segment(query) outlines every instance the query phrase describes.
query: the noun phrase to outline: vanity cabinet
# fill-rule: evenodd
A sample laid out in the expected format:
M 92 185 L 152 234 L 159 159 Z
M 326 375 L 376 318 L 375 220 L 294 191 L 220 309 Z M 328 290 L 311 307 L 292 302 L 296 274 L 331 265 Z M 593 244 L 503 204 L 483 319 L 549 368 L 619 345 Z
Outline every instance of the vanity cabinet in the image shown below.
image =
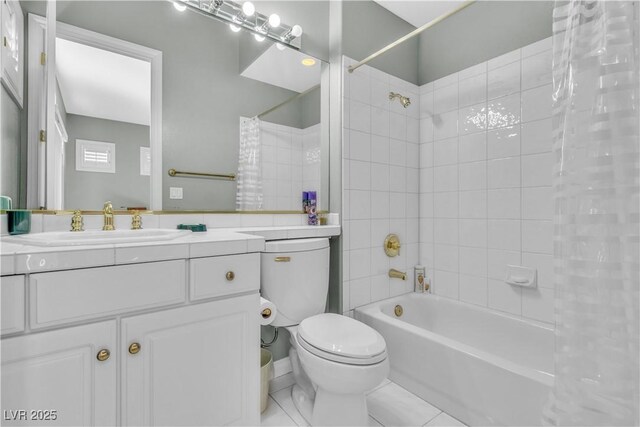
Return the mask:
M 244 254 L 163 261 L 28 274 L 2 277 L 2 423 L 8 425 L 259 425 L 259 253 Z M 193 281 L 190 275 L 193 270 L 198 272 Z
M 2 425 L 116 425 L 117 390 L 116 377 L 117 328 L 115 320 L 40 333 L 28 334 L 2 340 Z

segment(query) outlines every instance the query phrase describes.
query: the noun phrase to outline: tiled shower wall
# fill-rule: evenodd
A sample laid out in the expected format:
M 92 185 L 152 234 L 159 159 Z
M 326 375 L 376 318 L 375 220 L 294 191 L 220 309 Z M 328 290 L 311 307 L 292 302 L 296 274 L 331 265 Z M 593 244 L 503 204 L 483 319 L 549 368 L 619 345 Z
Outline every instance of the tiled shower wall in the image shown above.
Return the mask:
M 262 168 L 264 210 L 302 210 L 302 191 L 316 191 L 318 198 L 318 206 L 321 195 L 319 190 L 321 178 L 320 161 L 320 124 L 315 125 L 302 129 L 261 121 L 260 126 L 263 159 Z
M 419 186 L 419 90 L 417 86 L 367 66 L 362 67 L 350 74 L 345 68 L 355 62 L 344 57 L 343 66 L 343 256 L 343 311 L 348 312 L 356 307 L 410 291 L 412 287 L 413 268 L 418 262 Z M 402 246 L 399 257 L 388 258 L 383 251 L 383 241 L 389 232 L 399 235 Z M 389 101 L 389 91 L 398 92 L 411 98 L 412 104 L 405 110 L 397 100 Z M 409 273 L 407 280 L 391 279 L 387 276 L 390 267 Z
M 552 169 L 551 106 L 551 39 L 546 39 L 420 87 L 420 260 L 427 266 L 435 294 L 546 322 L 553 322 L 552 231 L 553 204 L 551 186 Z M 538 289 L 526 289 L 508 285 L 504 281 L 507 264 L 538 268 Z

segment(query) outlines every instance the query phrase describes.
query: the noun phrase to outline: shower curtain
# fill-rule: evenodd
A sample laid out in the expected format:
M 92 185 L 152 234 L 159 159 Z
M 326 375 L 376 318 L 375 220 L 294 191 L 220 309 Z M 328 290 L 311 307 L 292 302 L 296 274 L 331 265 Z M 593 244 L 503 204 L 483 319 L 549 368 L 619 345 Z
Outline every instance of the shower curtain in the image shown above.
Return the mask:
M 557 1 L 553 12 L 554 148 L 555 158 L 554 181 L 555 209 L 554 258 L 556 289 L 555 317 L 556 321 L 555 387 L 543 417 L 547 425 L 638 425 L 639 421 L 639 275 L 640 254 L 639 249 L 639 130 L 638 5 L 628 1 Z
M 263 206 L 263 196 L 261 170 L 262 166 L 261 159 L 260 136 L 260 120 L 256 117 L 252 118 L 240 118 L 240 127 L 239 160 L 237 178 L 236 207 L 237 210 L 261 210 Z

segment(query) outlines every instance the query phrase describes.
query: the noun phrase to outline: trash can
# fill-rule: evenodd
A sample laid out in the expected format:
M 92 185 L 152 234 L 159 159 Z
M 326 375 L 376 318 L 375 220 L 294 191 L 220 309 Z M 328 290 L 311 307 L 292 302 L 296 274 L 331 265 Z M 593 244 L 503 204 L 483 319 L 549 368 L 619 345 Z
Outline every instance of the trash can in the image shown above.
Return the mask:
M 273 375 L 273 360 L 272 353 L 265 349 L 261 349 L 260 365 L 261 377 L 260 385 L 261 387 L 260 391 L 261 403 L 261 413 L 264 412 L 267 407 L 268 398 L 269 382 Z

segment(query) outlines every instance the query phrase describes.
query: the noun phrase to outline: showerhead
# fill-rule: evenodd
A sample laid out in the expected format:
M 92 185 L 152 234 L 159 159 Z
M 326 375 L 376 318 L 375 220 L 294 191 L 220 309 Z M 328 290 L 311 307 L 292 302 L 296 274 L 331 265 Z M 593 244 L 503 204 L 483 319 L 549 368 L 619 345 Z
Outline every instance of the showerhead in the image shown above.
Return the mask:
M 392 99 L 398 98 L 400 102 L 404 108 L 408 108 L 410 106 L 411 102 L 410 98 L 408 97 L 402 96 L 402 95 L 398 93 L 390 92 L 389 95 L 389 100 L 394 100 Z

